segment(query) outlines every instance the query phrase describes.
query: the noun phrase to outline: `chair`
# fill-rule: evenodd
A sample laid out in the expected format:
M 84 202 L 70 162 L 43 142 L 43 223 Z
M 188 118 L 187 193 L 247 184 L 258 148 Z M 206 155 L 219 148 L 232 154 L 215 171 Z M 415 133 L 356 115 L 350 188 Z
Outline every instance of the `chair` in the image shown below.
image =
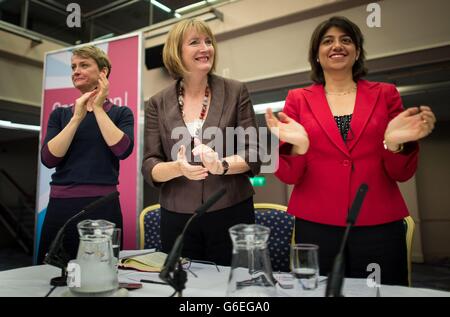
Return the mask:
M 154 248 L 157 250 L 161 250 L 160 231 L 160 204 L 156 204 L 147 207 L 142 211 L 139 218 L 140 238 L 140 249 L 150 249 Z
M 403 219 L 403 221 L 405 228 L 406 233 L 407 255 L 408 277 L 408 283 L 411 288 L 412 285 L 411 275 L 412 273 L 412 248 L 413 238 L 415 227 L 415 223 L 412 217 L 408 216 Z
M 255 220 L 256 224 L 263 225 L 270 228 L 270 232 L 268 245 L 272 267 L 273 271 L 289 272 L 290 245 L 293 241 L 294 237 L 295 217 L 286 212 L 287 207 L 282 205 L 265 203 L 254 203 L 255 213 Z

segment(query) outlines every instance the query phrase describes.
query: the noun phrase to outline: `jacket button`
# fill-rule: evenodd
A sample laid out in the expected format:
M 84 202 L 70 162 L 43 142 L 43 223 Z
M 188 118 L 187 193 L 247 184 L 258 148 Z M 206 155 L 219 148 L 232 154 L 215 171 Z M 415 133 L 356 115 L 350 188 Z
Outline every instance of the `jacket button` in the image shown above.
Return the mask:
M 350 166 L 351 165 L 351 161 L 349 160 L 343 160 L 342 163 L 343 166 Z

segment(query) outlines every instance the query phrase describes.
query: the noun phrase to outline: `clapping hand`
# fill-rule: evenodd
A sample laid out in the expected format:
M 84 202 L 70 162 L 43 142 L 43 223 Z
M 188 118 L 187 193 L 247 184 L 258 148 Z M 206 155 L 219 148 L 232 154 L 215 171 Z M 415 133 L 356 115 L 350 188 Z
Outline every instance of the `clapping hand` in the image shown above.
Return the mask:
M 431 110 L 431 108 L 427 106 L 416 107 L 410 108 L 402 112 L 390 121 L 385 131 L 385 135 L 384 136 L 386 144 L 393 145 L 397 145 L 412 141 L 416 141 L 425 137 L 430 134 L 434 127 L 436 120 L 435 116 Z
M 93 99 L 89 101 L 92 101 L 88 103 L 88 106 L 95 110 L 103 109 L 103 104 L 109 92 L 109 82 L 105 74 L 101 72 L 98 81 L 98 85 L 95 91 L 97 91 L 96 97 Z
M 218 153 L 209 147 L 201 143 L 201 142 L 198 138 L 194 138 L 194 144 L 195 146 L 192 152 L 194 156 L 200 156 L 203 166 L 212 174 L 223 174 L 223 169 L 221 161 L 219 160 Z
M 93 90 L 82 95 L 75 101 L 74 112 L 73 117 L 77 119 L 81 122 L 84 118 L 86 115 L 87 111 L 87 107 L 89 103 L 92 103 L 98 92 L 97 90 Z
M 291 144 L 297 147 L 296 154 L 302 154 L 306 153 L 309 147 L 309 140 L 308 135 L 306 131 L 302 125 L 291 118 L 281 111 L 278 115 L 278 118 L 275 116 L 270 108 L 268 108 L 265 115 L 266 123 L 271 132 L 277 136 L 280 140 Z
M 186 156 L 186 149 L 184 145 L 181 145 L 177 155 L 177 162 L 182 175 L 191 180 L 202 180 L 206 178 L 208 174 L 207 175 L 208 170 L 205 167 L 197 165 L 192 165 L 188 163 Z

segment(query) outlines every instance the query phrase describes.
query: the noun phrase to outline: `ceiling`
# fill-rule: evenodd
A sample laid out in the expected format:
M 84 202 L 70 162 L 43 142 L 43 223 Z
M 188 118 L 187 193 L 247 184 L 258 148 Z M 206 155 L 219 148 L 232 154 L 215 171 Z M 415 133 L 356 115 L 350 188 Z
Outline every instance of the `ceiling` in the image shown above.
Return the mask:
M 157 3 L 167 7 L 171 12 L 167 12 L 155 5 L 150 4 L 155 0 L 76 0 L 0 0 L 0 20 L 17 25 L 22 26 L 21 17 L 25 16 L 24 3 L 28 2 L 28 17 L 26 21 L 26 28 L 49 37 L 71 44 L 85 43 L 106 36 L 115 36 L 131 32 L 175 17 L 175 10 L 194 4 L 200 4 L 196 7 L 179 13 L 184 14 L 227 0 L 209 0 L 205 1 L 195 0 L 158 0 Z M 69 28 L 66 23 L 67 18 L 70 13 L 66 9 L 69 3 L 78 3 L 81 10 L 81 28 Z

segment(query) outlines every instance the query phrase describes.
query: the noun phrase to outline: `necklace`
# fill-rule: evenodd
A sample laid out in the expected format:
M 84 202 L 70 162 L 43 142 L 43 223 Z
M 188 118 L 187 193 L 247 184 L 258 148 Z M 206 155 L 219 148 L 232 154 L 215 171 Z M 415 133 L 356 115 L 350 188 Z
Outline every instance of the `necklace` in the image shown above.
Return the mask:
M 343 92 L 328 92 L 325 88 L 325 93 L 326 95 L 343 96 L 351 93 L 357 90 L 357 86 L 355 84 L 355 86 L 348 90 Z
M 208 108 L 208 100 L 210 92 L 209 90 L 209 86 L 207 85 L 205 89 L 205 92 L 202 103 L 202 108 L 200 113 L 199 120 L 197 120 L 197 125 L 195 129 L 195 137 L 199 138 L 199 134 L 205 120 L 205 116 Z M 180 81 L 178 87 L 178 102 L 183 119 L 185 119 L 184 104 L 184 85 L 183 81 Z

